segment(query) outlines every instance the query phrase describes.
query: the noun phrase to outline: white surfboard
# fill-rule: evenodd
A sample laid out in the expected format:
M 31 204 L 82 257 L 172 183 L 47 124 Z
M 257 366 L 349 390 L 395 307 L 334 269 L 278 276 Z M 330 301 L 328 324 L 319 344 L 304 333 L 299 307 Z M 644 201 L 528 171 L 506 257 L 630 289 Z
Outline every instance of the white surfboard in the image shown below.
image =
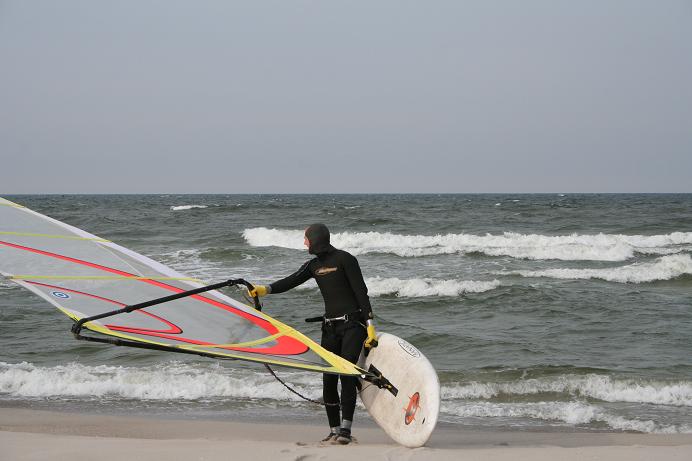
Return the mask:
M 381 389 L 370 383 L 361 380 L 362 388 L 360 392 L 361 399 L 370 414 L 378 424 L 393 440 L 402 445 L 413 448 L 423 446 L 429 438 L 437 422 L 440 403 L 440 387 L 437 373 L 427 358 L 416 348 L 405 340 L 388 333 L 379 333 L 378 338 L 378 346 L 372 349 L 366 358 L 362 353 L 358 365 L 367 370 L 373 365 L 398 391 L 396 396 L 386 389 Z

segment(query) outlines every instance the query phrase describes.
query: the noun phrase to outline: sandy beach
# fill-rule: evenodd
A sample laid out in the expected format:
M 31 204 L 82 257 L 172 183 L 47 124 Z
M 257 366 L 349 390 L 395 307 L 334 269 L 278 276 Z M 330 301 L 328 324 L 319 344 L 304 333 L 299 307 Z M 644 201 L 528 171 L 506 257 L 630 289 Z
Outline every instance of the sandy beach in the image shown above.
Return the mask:
M 356 433 L 359 442 L 350 446 L 321 445 L 318 441 L 323 435 L 324 429 L 321 425 L 291 424 L 268 424 L 195 420 L 155 419 L 0 408 L 0 461 L 97 459 L 104 461 L 120 459 L 139 460 L 227 460 L 256 459 L 299 460 L 325 459 L 334 460 L 371 459 L 404 460 L 585 460 L 648 460 L 652 459 L 679 460 L 692 460 L 692 434 L 661 435 L 625 433 L 535 432 L 492 432 L 442 427 L 435 432 L 425 448 L 409 449 L 396 445 L 378 428 L 359 428 Z

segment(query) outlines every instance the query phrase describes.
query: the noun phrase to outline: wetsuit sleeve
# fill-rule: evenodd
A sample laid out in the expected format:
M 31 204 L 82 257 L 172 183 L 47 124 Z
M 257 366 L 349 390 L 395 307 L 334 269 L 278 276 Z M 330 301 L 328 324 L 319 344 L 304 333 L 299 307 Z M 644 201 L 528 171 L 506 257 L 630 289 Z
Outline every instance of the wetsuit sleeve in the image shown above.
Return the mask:
M 356 258 L 349 254 L 344 260 L 343 264 L 345 273 L 356 298 L 356 300 L 365 320 L 369 319 L 373 319 L 372 309 L 368 295 L 368 290 L 363 278 L 359 264 Z
M 309 267 L 311 261 L 307 261 L 294 273 L 282 279 L 270 284 L 270 292 L 272 294 L 285 292 L 300 285 L 313 277 Z

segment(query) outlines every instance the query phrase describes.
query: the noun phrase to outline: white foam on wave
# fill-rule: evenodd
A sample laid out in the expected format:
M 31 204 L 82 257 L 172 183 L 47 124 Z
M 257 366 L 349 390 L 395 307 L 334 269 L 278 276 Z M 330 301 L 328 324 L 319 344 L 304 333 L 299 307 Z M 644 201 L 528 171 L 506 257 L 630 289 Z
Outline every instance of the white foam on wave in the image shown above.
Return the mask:
M 442 394 L 443 399 L 488 399 L 501 395 L 533 395 L 541 393 L 555 393 L 568 394 L 578 397 L 585 397 L 610 402 L 623 402 L 692 407 L 692 381 L 684 381 L 670 382 L 627 379 L 614 379 L 607 375 L 590 374 L 585 376 L 573 375 L 565 375 L 547 378 L 527 379 L 504 383 L 484 383 L 474 382 L 444 386 Z
M 212 261 L 208 259 L 202 259 L 202 253 L 207 249 L 196 249 L 181 249 L 168 252 L 146 255 L 153 259 L 162 263 L 185 275 L 198 279 L 204 283 L 211 283 L 238 277 L 251 279 L 255 282 L 260 283 L 268 283 L 277 279 L 270 279 L 266 277 L 259 277 L 254 273 L 257 271 L 252 268 L 234 266 L 230 268 L 227 264 L 221 261 Z M 241 254 L 243 260 L 258 259 L 253 255 Z
M 506 272 L 501 274 L 514 274 L 526 277 L 546 277 L 560 279 L 599 279 L 612 282 L 625 283 L 642 283 L 675 279 L 684 275 L 692 275 L 692 257 L 687 254 L 664 256 L 653 262 L 639 263 L 618 267 L 601 269 L 577 269 L 561 268 L 533 271 L 525 270 Z
M 194 209 L 201 209 L 208 208 L 208 206 L 206 205 L 196 205 L 192 204 L 194 205 L 186 205 L 172 206 L 169 208 L 173 211 L 180 211 Z
M 550 236 L 534 234 L 522 234 L 507 232 L 500 235 L 447 234 L 430 236 L 426 235 L 408 235 L 374 232 L 344 232 L 332 234 L 332 244 L 356 255 L 372 253 L 387 253 L 405 257 L 413 257 L 448 254 L 482 253 L 491 256 L 509 256 L 514 258 L 540 260 L 580 260 L 623 261 L 633 257 L 635 253 L 656 254 L 676 253 L 685 250 L 679 246 L 692 244 L 692 232 L 676 232 L 669 234 L 648 236 L 607 234 Z M 296 249 L 303 249 L 303 231 L 260 227 L 247 229 L 243 232 L 243 236 L 249 245 L 257 247 L 273 246 Z
M 250 246 L 257 247 L 275 246 L 280 247 L 294 249 L 305 249 L 304 243 L 304 230 L 293 230 L 271 229 L 263 227 L 255 228 L 245 229 L 242 234 L 244 238 Z
M 302 400 L 287 390 L 269 374 L 245 368 L 226 368 L 216 364 L 169 362 L 152 366 L 133 367 L 101 365 L 92 366 L 75 363 L 52 366 L 39 366 L 24 362 L 15 364 L 0 362 L 0 398 L 39 399 L 107 399 L 111 400 L 128 399 L 151 401 L 198 401 L 269 400 L 293 405 L 302 404 Z M 501 393 L 522 395 L 549 391 L 574 393 L 576 398 L 592 397 L 615 402 L 633 402 L 691 406 L 692 392 L 689 382 L 673 383 L 614 381 L 607 377 L 594 375 L 585 377 L 568 376 L 501 384 L 479 383 L 442 385 L 442 415 L 461 417 L 514 418 L 528 418 L 551 422 L 557 421 L 572 425 L 603 422 L 613 429 L 671 433 L 692 432 L 692 427 L 667 425 L 647 420 L 629 419 L 609 413 L 600 406 L 580 401 L 560 402 L 485 402 L 472 399 L 487 399 Z M 282 376 L 297 391 L 311 398 L 319 398 L 321 394 L 321 381 L 314 373 L 287 371 Z
M 45 398 L 66 397 L 103 397 L 150 400 L 191 400 L 220 398 L 253 399 L 265 399 L 295 401 L 300 400 L 265 372 L 261 374 L 242 369 L 226 369 L 217 365 L 205 367 L 174 362 L 149 367 L 91 366 L 74 363 L 49 367 L 43 367 L 24 362 L 16 364 L 0 363 L 0 394 L 8 394 L 13 397 Z M 315 398 L 319 395 L 318 386 L 306 386 L 299 382 L 293 385 L 300 391 Z
M 613 413 L 595 403 L 588 403 L 584 399 L 592 399 L 614 403 L 631 403 L 685 407 L 692 407 L 692 381 L 667 381 L 624 379 L 615 379 L 605 375 L 590 374 L 585 376 L 575 375 L 565 375 L 500 383 L 487 383 L 477 382 L 450 384 L 442 387 L 442 410 L 448 414 L 463 417 L 496 418 L 526 418 L 544 421 L 555 421 L 573 425 L 583 425 L 593 423 L 604 423 L 612 429 L 638 431 L 648 433 L 692 433 L 692 426 L 665 424 L 652 420 L 627 418 Z M 568 401 L 511 402 L 489 402 L 485 400 L 500 396 L 503 400 L 546 393 L 567 394 L 573 399 Z
M 499 280 L 485 281 L 441 280 L 427 278 L 419 279 L 379 278 L 381 277 L 366 278 L 366 282 L 370 296 L 394 295 L 398 297 L 426 297 L 430 296 L 449 297 L 453 297 L 458 296 L 464 293 L 479 293 L 491 290 L 500 286 Z
M 283 392 L 284 388 L 269 375 L 242 368 L 225 368 L 218 365 L 207 365 L 170 362 L 148 367 L 92 366 L 75 363 L 45 367 L 25 362 L 15 364 L 0 362 L 0 393 L 26 397 L 75 396 L 97 396 L 110 395 L 128 398 L 159 399 L 191 399 L 221 397 L 262 398 L 284 400 L 295 400 L 293 393 Z M 610 402 L 622 402 L 692 407 L 692 381 L 669 382 L 646 380 L 618 380 L 602 375 L 591 374 L 586 376 L 568 375 L 545 378 L 520 380 L 506 383 L 451 383 L 442 386 L 442 399 L 446 401 L 480 399 L 489 399 L 500 395 L 521 396 L 543 393 L 558 393 Z M 312 373 L 291 371 L 290 378 L 291 384 L 310 394 L 318 394 L 320 388 Z
M 162 263 L 185 275 L 205 281 L 212 280 L 223 276 L 224 270 L 223 266 L 219 263 L 208 261 L 203 261 L 201 257 L 202 250 L 198 249 L 181 249 L 168 252 L 148 255 L 153 259 Z
M 629 419 L 622 416 L 615 415 L 598 406 L 582 402 L 547 402 L 513 403 L 476 402 L 470 403 L 447 402 L 443 400 L 441 408 L 442 412 L 452 415 L 467 418 L 471 417 L 482 418 L 527 418 L 545 421 L 556 421 L 572 425 L 584 425 L 597 422 L 605 423 L 612 429 L 628 431 L 637 431 L 647 433 L 692 433 L 692 427 L 685 425 L 670 425 L 662 424 L 652 420 Z
M 406 279 L 374 277 L 365 279 L 369 296 L 374 297 L 392 295 L 403 298 L 428 297 L 436 296 L 441 297 L 455 297 L 465 293 L 479 293 L 492 290 L 502 285 L 498 280 L 486 281 L 440 280 L 427 278 Z M 313 280 L 309 280 L 297 289 L 317 289 L 317 283 Z

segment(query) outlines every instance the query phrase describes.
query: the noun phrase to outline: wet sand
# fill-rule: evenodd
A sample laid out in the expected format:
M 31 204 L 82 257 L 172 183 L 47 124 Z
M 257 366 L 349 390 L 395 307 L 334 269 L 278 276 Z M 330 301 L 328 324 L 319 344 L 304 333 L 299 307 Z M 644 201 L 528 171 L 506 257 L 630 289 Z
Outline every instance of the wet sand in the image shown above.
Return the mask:
M 314 459 L 345 460 L 361 459 L 422 460 L 557 460 L 645 460 L 658 459 L 687 461 L 692 458 L 692 434 L 656 435 L 652 434 L 618 433 L 488 431 L 439 427 L 424 448 L 410 449 L 395 444 L 377 427 L 358 428 L 356 432 L 357 442 L 349 446 L 322 445 L 317 441 L 327 433 L 322 425 L 296 424 L 287 421 L 283 424 L 251 423 L 204 420 L 182 420 L 54 412 L 8 408 L 0 408 L 0 460 L 64 460 L 87 459 L 103 461 L 140 460 L 238 460 L 249 459 L 308 460 Z

